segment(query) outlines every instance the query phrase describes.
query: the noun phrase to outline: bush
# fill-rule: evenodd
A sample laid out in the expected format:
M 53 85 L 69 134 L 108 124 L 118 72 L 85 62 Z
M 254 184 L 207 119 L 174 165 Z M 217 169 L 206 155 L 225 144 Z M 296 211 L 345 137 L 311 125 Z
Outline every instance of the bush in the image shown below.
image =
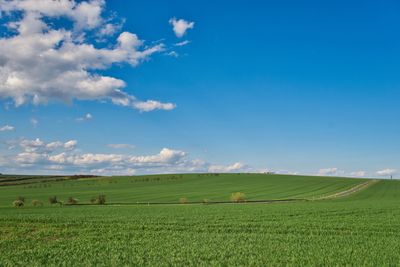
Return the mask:
M 210 200 L 208 199 L 203 199 L 202 202 L 204 204 L 209 204 L 210 202 Z
M 69 197 L 67 201 L 67 204 L 70 205 L 74 205 L 78 204 L 78 199 L 72 198 L 74 197 Z
M 13 207 L 20 208 L 18 207 L 23 207 L 24 206 L 24 202 L 20 200 L 15 200 L 13 203 Z
M 25 203 L 25 197 L 22 196 L 18 196 L 16 200 L 20 201 L 24 203 Z
M 32 199 L 32 204 L 34 207 L 43 206 L 43 204 L 40 200 L 34 199 L 33 201 Z
M 104 195 L 99 195 L 99 196 L 91 198 L 90 202 L 93 204 L 102 205 L 104 205 L 106 202 L 106 196 Z
M 90 200 L 91 205 L 92 204 L 96 204 L 97 197 L 92 197 Z
M 245 198 L 245 194 L 241 192 L 236 192 L 231 194 L 231 198 L 230 198 L 232 202 L 237 203 L 242 203 L 246 201 Z
M 188 199 L 185 197 L 183 197 L 179 199 L 179 203 L 182 204 L 187 204 L 188 203 Z
M 55 196 L 51 196 L 53 197 L 49 197 L 49 203 L 52 204 L 58 204 L 62 205 L 62 202 L 58 200 L 59 199 Z

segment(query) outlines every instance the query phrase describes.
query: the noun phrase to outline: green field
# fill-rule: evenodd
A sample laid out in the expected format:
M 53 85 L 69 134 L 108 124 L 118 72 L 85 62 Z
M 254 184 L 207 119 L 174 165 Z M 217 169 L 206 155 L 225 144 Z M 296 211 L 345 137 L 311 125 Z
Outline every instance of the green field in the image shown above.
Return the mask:
M 90 198 L 99 194 L 106 194 L 109 203 L 164 202 L 177 203 L 181 197 L 185 197 L 192 202 L 201 202 L 204 198 L 213 201 L 228 201 L 232 192 L 244 192 L 248 200 L 261 200 L 317 197 L 347 189 L 366 180 L 358 179 L 277 175 L 255 174 L 186 174 L 184 175 L 165 175 L 118 177 L 88 178 L 76 180 L 66 180 L 55 182 L 49 182 L 51 178 L 39 183 L 27 184 L 16 186 L 0 186 L 0 206 L 10 206 L 17 196 L 22 195 L 29 200 L 36 199 L 46 202 L 49 197 L 55 195 L 62 200 L 72 197 L 79 199 L 81 203 L 89 203 Z
M 226 174 L 217 176 L 209 175 L 176 175 L 90 179 L 0 187 L 0 266 L 41 266 L 45 265 L 70 266 L 119 266 L 123 265 L 146 266 L 314 266 L 350 265 L 361 266 L 400 266 L 400 182 L 382 180 L 348 196 L 325 200 L 264 204 L 218 204 L 206 205 L 198 204 L 134 205 L 136 201 L 151 202 L 177 202 L 179 198 L 184 196 L 193 201 L 209 198 L 215 200 L 229 200 L 230 192 L 243 191 L 249 199 L 258 200 L 295 198 L 310 199 L 346 190 L 366 181 L 358 179 L 269 175 Z M 34 197 L 44 201 L 52 194 L 64 199 L 69 196 L 74 196 L 85 202 L 92 196 L 99 193 L 106 194 L 108 203 L 128 203 L 124 205 L 45 206 L 32 208 L 29 201 Z M 25 196 L 27 204 L 24 208 L 11 208 L 11 202 L 19 195 Z M 160 176 L 160 180 L 149 179 Z

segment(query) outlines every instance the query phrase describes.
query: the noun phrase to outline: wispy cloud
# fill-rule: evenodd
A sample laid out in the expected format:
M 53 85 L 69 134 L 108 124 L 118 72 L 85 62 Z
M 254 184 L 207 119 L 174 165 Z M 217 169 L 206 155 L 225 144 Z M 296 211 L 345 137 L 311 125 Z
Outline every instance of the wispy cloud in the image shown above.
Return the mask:
M 318 175 L 324 176 L 329 175 L 338 175 L 339 173 L 339 169 L 337 168 L 323 168 L 325 169 L 321 169 L 318 171 Z
M 167 53 L 166 54 L 166 55 L 171 56 L 177 58 L 179 57 L 179 54 L 175 51 L 171 51 Z
M 192 41 L 187 40 L 183 40 L 185 41 L 179 42 L 174 44 L 174 46 L 178 46 L 179 47 L 184 46 L 190 43 Z
M 366 172 L 361 170 L 361 171 L 350 172 L 350 176 L 353 177 L 364 177 L 368 174 Z
M 389 176 L 393 175 L 397 173 L 397 170 L 396 169 L 392 169 L 388 168 L 386 169 L 380 170 L 376 172 L 377 175 L 382 176 Z
M 107 146 L 114 149 L 131 149 L 135 148 L 135 146 L 130 144 L 108 144 Z
M 89 113 L 86 114 L 82 117 L 77 118 L 76 121 L 80 122 L 87 121 L 93 119 L 93 116 Z
M 15 127 L 14 126 L 6 125 L 1 127 L 0 128 L 0 132 L 10 131 L 14 131 L 15 129 Z
M 33 127 L 37 127 L 37 126 L 39 122 L 36 118 L 32 118 L 31 117 L 30 122 Z

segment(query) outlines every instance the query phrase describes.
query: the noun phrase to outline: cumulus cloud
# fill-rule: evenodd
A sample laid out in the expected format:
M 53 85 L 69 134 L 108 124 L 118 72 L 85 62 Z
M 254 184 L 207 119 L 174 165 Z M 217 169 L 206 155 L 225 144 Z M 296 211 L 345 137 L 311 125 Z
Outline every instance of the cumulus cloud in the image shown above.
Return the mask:
M 366 176 L 366 172 L 364 171 L 357 171 L 353 172 L 350 172 L 350 176 L 353 177 L 364 177 Z
M 338 168 L 324 168 L 326 169 L 321 169 L 318 171 L 318 175 L 324 176 L 329 175 L 338 175 L 339 173 L 339 172 Z
M 94 117 L 89 113 L 86 114 L 82 117 L 77 118 L 76 121 L 81 122 L 90 120 Z
M 101 0 L 81 1 L 61 0 L 56 1 L 50 0 L 16 0 L 14 1 L 0 1 L 0 9 L 2 17 L 8 19 L 7 27 L 9 32 L 0 38 L 0 98 L 13 100 L 17 107 L 26 103 L 41 104 L 53 100 L 68 102 L 75 100 L 108 100 L 115 104 L 129 107 L 143 111 L 150 111 L 158 109 L 170 110 L 176 107 L 171 103 L 164 103 L 154 100 L 142 101 L 124 91 L 126 85 L 124 81 L 117 78 L 101 74 L 105 70 L 116 64 L 128 64 L 132 66 L 136 66 L 154 54 L 164 50 L 164 44 L 146 45 L 136 34 L 126 31 L 119 34 L 116 40 L 109 40 L 109 47 L 97 47 L 90 35 L 111 35 L 119 28 L 106 20 L 103 16 L 105 8 L 105 1 Z M 60 18 L 71 21 L 71 25 L 67 23 L 61 25 L 53 22 Z
M 221 173 L 237 172 L 242 171 L 244 170 L 246 166 L 243 164 L 239 162 L 227 166 L 221 165 L 211 165 L 208 169 L 209 172 L 217 173 Z
M 397 173 L 397 170 L 395 169 L 391 169 L 387 168 L 389 169 L 385 169 L 377 171 L 376 174 L 380 176 L 389 176 L 393 175 Z
M 13 131 L 15 130 L 15 127 L 14 126 L 6 125 L 1 127 L 0 128 L 0 132 Z
M 92 173 L 108 175 L 141 173 L 139 174 L 156 173 L 173 173 L 196 172 L 232 172 L 247 171 L 252 169 L 241 163 L 235 163 L 231 165 L 215 165 L 199 159 L 191 159 L 185 151 L 168 148 L 162 148 L 158 153 L 147 155 L 140 155 L 109 153 L 85 153 L 77 148 L 78 144 L 77 140 L 47 142 L 38 138 L 32 140 L 28 139 L 16 140 L 8 142 L 12 147 L 14 154 L 0 157 L 0 166 L 5 170 L 11 169 L 20 171 L 25 170 L 33 173 L 38 170 L 42 171 L 47 169 L 51 174 L 55 171 L 62 173 Z M 122 144 L 113 144 L 109 147 L 120 148 L 124 148 L 132 145 Z
M 170 18 L 169 23 L 172 25 L 174 33 L 179 38 L 183 37 L 188 29 L 193 29 L 194 27 L 194 22 L 190 22 L 183 19 Z
M 59 141 L 57 141 L 46 143 L 38 138 L 33 140 L 25 139 L 21 140 L 18 145 L 23 151 L 28 153 L 32 152 L 45 153 L 51 153 L 60 148 L 63 148 L 69 150 L 73 149 L 77 145 L 77 141 L 75 140 L 71 140 L 64 143 Z

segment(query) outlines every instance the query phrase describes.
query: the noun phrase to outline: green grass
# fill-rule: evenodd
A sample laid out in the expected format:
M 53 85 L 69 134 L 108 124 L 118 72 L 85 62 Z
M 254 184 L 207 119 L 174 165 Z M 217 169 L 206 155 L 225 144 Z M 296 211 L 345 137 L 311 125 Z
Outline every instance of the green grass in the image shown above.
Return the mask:
M 229 201 L 232 192 L 245 192 L 247 200 L 260 200 L 315 197 L 344 190 L 364 181 L 363 179 L 334 178 L 278 175 L 252 174 L 221 174 L 217 176 L 209 174 L 186 174 L 184 175 L 168 175 L 146 176 L 89 178 L 85 179 L 31 184 L 14 186 L 0 186 L 0 206 L 10 206 L 17 196 L 24 196 L 28 203 L 33 199 L 37 199 L 47 204 L 49 197 L 55 195 L 60 199 L 65 201 L 69 196 L 79 199 L 81 203 L 88 203 L 91 197 L 101 194 L 105 194 L 109 203 L 163 202 L 178 203 L 180 198 L 186 197 L 189 202 L 201 201 L 206 198 L 212 201 Z
M 222 204 L 218 205 L 106 206 L 23 207 L 18 209 L 9 207 L 0 208 L 0 266 L 177 266 L 342 266 L 346 265 L 361 266 L 400 266 L 400 181 L 381 181 L 364 190 L 343 198 L 331 200 L 269 204 Z M 260 193 L 258 197 L 271 196 L 282 197 L 302 195 L 314 195 L 308 186 L 313 187 L 318 194 L 351 186 L 340 179 L 322 178 L 319 186 L 310 181 L 307 186 L 293 185 L 293 181 L 306 183 L 306 177 L 275 176 L 264 178 L 251 177 L 237 187 L 248 185 L 247 190 L 252 189 L 254 195 L 261 190 L 262 179 L 271 186 L 268 194 L 264 195 Z M 341 186 L 332 186 L 328 181 L 338 182 Z M 226 191 L 233 189 L 234 185 L 228 183 Z M 230 180 L 228 175 L 222 178 L 226 183 Z M 364 181 L 348 179 L 349 183 Z M 253 188 L 247 183 L 258 182 Z M 292 192 L 284 192 L 287 185 Z M 217 177 L 204 177 L 210 181 Z M 241 183 L 239 178 L 231 183 Z M 6 188 L 2 193 L 16 188 Z M 222 188 L 218 192 L 226 193 Z

